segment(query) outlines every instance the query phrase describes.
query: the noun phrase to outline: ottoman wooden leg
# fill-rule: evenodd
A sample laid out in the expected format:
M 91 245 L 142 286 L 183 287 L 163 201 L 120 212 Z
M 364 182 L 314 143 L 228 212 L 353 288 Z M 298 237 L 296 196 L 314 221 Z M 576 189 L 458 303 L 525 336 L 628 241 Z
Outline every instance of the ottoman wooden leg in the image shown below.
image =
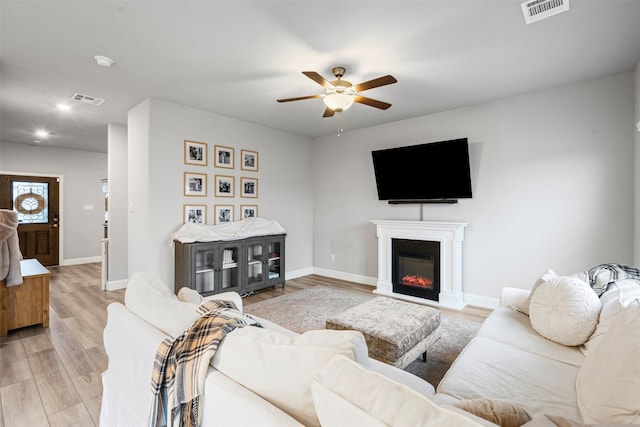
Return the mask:
M 427 352 L 425 351 L 422 355 L 422 360 L 425 364 L 427 361 Z

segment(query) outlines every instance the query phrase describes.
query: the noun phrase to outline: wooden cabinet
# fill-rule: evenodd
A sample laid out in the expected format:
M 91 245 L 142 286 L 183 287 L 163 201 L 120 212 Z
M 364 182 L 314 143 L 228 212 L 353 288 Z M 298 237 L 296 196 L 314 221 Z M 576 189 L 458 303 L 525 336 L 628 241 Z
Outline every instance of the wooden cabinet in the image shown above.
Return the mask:
M 263 238 L 253 238 L 247 239 L 245 243 L 247 258 L 247 281 L 245 291 L 251 291 L 279 284 L 284 284 L 284 236 L 277 237 Z
M 20 262 L 23 284 L 7 287 L 4 280 L 0 282 L 0 336 L 6 336 L 9 330 L 40 324 L 44 327 L 49 326 L 49 282 L 50 272 L 35 259 L 28 259 Z
M 235 291 L 241 294 L 280 284 L 284 287 L 284 264 L 285 234 L 245 238 L 240 240 L 226 241 L 185 243 L 175 242 L 175 292 L 185 286 L 194 289 L 204 296 L 229 291 Z

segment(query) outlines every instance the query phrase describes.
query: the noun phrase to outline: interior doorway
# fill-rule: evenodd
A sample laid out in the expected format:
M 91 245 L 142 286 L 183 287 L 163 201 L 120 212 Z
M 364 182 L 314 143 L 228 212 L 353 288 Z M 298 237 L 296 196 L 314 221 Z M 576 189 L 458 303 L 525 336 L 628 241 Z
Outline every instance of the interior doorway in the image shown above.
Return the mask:
M 19 220 L 18 231 L 20 249 L 24 258 L 29 259 L 35 258 L 44 266 L 59 265 L 60 211 L 60 192 L 59 177 L 23 175 L 0 175 L 0 208 L 13 210 L 17 211 Z

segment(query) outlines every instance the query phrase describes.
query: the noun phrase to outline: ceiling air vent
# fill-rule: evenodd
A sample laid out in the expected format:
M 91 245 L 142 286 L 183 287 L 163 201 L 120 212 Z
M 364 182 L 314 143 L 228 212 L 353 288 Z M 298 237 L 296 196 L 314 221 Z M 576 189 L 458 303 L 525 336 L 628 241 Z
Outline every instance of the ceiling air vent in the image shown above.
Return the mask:
M 84 103 L 89 104 L 96 106 L 99 106 L 105 102 L 105 100 L 100 98 L 90 96 L 78 93 L 76 93 L 70 98 L 73 100 Z
M 530 24 L 541 20 L 560 13 L 569 10 L 569 0 L 533 0 L 520 3 L 526 24 Z

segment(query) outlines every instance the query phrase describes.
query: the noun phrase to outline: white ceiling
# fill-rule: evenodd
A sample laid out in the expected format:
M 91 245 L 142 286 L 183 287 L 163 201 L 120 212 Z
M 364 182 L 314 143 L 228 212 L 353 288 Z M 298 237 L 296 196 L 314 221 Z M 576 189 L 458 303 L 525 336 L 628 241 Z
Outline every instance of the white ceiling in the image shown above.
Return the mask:
M 0 141 L 33 144 L 35 128 L 46 128 L 52 135 L 42 145 L 107 152 L 107 123 L 126 124 L 128 110 L 149 96 L 310 137 L 336 133 L 341 125 L 346 131 L 410 118 L 563 84 L 633 70 L 640 60 L 640 0 L 571 1 L 571 10 L 531 25 L 525 25 L 518 0 L 488 1 L 172 1 L 0 1 Z M 331 68 L 338 65 L 347 67 L 346 79 L 354 84 L 387 74 L 397 77 L 398 83 L 364 92 L 366 96 L 392 103 L 386 112 L 357 103 L 339 118 L 321 118 L 325 105 L 318 99 L 281 104 L 276 99 L 322 93 L 322 88 L 300 72 L 313 69 L 332 81 Z M 54 107 L 77 92 L 107 100 L 101 107 L 72 102 L 73 110 L 65 114 Z M 110 56 L 116 63 L 110 68 L 96 66 L 94 55 Z

